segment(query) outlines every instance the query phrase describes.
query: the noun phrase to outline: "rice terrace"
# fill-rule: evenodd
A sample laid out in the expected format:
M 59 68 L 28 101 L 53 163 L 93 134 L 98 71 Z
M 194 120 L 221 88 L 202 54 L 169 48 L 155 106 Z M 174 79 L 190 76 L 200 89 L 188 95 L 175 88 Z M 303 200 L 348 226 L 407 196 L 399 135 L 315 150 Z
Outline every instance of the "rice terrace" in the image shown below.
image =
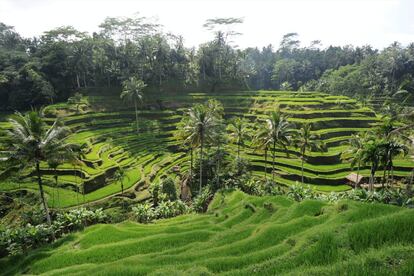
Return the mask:
M 284 33 L 273 45 L 252 47 L 243 45 L 242 35 L 253 44 L 262 35 L 249 33 L 251 26 L 259 27 L 257 17 L 217 17 L 214 10 L 205 10 L 210 17 L 204 18 L 197 28 L 209 35 L 209 41 L 194 34 L 197 45 L 188 44 L 183 36 L 166 31 L 165 21 L 136 13 L 130 16 L 130 10 L 165 4 L 159 11 L 163 15 L 170 7 L 178 12 L 179 1 L 138 1 L 134 3 L 122 0 L 124 6 L 116 8 L 129 16 L 102 16 L 95 29 L 83 32 L 56 19 L 53 24 L 63 26 L 47 30 L 35 24 L 30 32 L 18 33 L 30 23 L 7 17 L 0 27 L 0 275 L 251 275 L 414 275 L 414 42 L 359 46 L 330 44 L 335 31 L 321 31 L 320 36 L 328 41 L 325 47 L 321 41 L 302 42 L 298 33 Z M 235 6 L 234 0 L 222 2 L 222 9 L 256 10 L 247 0 Z M 275 8 L 290 7 L 288 1 L 260 1 Z M 0 7 L 15 13 L 22 8 L 6 0 Z M 331 7 L 350 9 L 356 4 L 335 0 Z M 188 6 L 195 14 L 208 2 L 201 0 Z M 63 0 L 55 6 L 69 11 L 76 8 Z M 110 14 L 116 3 L 108 0 L 101 5 Z M 402 0 L 395 0 L 397 8 L 409 5 Z M 85 1 L 85 7 L 93 7 L 97 2 Z M 81 22 L 95 22 L 95 15 Z M 41 12 L 34 3 L 29 9 Z M 363 19 L 356 17 L 358 24 L 365 24 Z M 53 1 L 41 0 L 42 5 Z

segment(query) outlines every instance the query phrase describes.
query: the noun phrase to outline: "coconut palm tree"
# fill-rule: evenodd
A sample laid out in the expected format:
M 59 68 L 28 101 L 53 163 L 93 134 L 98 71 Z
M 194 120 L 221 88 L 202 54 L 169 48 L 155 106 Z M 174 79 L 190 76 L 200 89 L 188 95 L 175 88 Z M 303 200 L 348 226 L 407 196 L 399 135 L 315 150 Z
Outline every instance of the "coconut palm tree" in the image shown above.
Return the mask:
M 248 121 L 239 117 L 234 118 L 236 119 L 231 120 L 231 121 L 227 129 L 230 133 L 230 136 L 233 142 L 237 143 L 237 157 L 239 160 L 240 156 L 240 148 L 245 145 L 246 140 L 249 138 Z
M 177 128 L 178 129 L 174 134 L 175 139 L 176 139 L 182 143 L 182 147 L 185 148 L 189 148 L 190 154 L 190 162 L 189 177 L 191 183 L 193 176 L 194 150 L 197 146 L 196 140 L 194 135 L 190 132 L 191 128 L 189 126 L 188 128 L 189 121 L 189 117 L 187 116 L 183 116 L 180 122 L 178 123 Z
M 123 195 L 124 189 L 124 180 L 125 178 L 129 179 L 128 175 L 127 175 L 125 170 L 121 167 L 119 167 L 119 169 L 115 172 L 114 177 L 115 182 L 119 182 L 121 186 L 121 195 Z
M 349 148 L 341 154 L 341 158 L 342 160 L 346 160 L 351 162 L 351 169 L 354 169 L 355 165 L 357 166 L 357 181 L 355 185 L 355 189 L 359 188 L 359 183 L 358 181 L 359 177 L 362 158 L 362 152 L 364 145 L 368 138 L 368 134 L 366 133 L 362 133 L 364 134 L 353 134 L 351 138 L 350 138 L 348 142 Z
M 388 173 L 387 182 L 392 184 L 390 185 L 392 186 L 394 181 L 393 158 L 399 155 L 403 155 L 404 156 L 408 154 L 409 149 L 405 144 L 401 143 L 394 139 L 391 140 L 387 141 L 383 144 L 383 152 L 382 156 L 383 156 L 384 167 L 387 169 Z M 391 178 L 389 178 L 390 173 L 391 174 Z
M 75 151 L 77 147 L 74 145 L 68 145 L 66 150 L 66 148 L 61 151 L 54 152 L 52 155 L 49 160 L 47 160 L 48 165 L 53 171 L 55 183 L 54 187 L 56 191 L 57 197 L 57 201 L 59 202 L 58 178 L 58 172 L 57 168 L 61 165 L 66 162 L 74 162 L 76 159 L 76 155 Z M 55 206 L 55 201 L 54 203 L 55 198 L 53 193 L 53 206 Z
M 52 159 L 58 153 L 66 152 L 71 150 L 72 145 L 65 141 L 67 137 L 68 133 L 67 129 L 59 125 L 57 119 L 50 128 L 45 124 L 43 115 L 41 111 L 31 111 L 24 115 L 18 112 L 13 117 L 9 119 L 12 128 L 6 132 L 9 138 L 9 142 L 6 153 L 7 155 L 6 160 L 12 164 L 23 164 L 27 166 L 34 165 L 38 184 L 41 201 L 48 224 L 51 225 L 51 217 L 45 196 L 43 187 L 42 174 L 40 168 L 41 162 L 46 162 Z
M 258 129 L 257 136 L 256 134 L 253 138 L 252 144 L 253 143 L 255 149 L 264 150 L 265 164 L 265 181 L 267 181 L 267 165 L 268 149 L 269 151 L 271 141 L 266 134 L 266 125 L 262 124 L 256 124 L 256 129 Z M 262 131 L 259 129 L 263 127 Z
M 214 134 L 214 131 L 217 124 L 217 114 L 215 114 L 216 110 L 212 110 L 206 105 L 197 104 L 188 111 L 188 121 L 185 127 L 185 131 L 189 134 L 187 139 L 195 145 L 199 146 L 200 150 L 200 166 L 199 191 L 201 191 L 202 183 L 203 169 L 204 147 L 206 142 L 211 141 Z
M 287 153 L 287 146 L 289 145 L 294 134 L 293 124 L 289 123 L 286 116 L 281 113 L 279 108 L 276 108 L 276 110 L 270 113 L 268 117 L 265 122 L 265 124 L 259 131 L 256 137 L 256 139 L 262 147 L 266 149 L 271 146 L 272 148 L 272 181 L 274 181 L 274 171 L 276 151 L 276 146 L 282 147 Z M 264 157 L 267 159 L 267 156 Z
M 228 142 L 228 138 L 226 134 L 226 128 L 225 124 L 222 123 L 222 120 L 218 120 L 212 135 L 211 146 L 215 146 L 216 148 L 214 156 L 214 161 L 216 166 L 215 169 L 215 181 L 216 187 L 220 187 L 221 162 L 224 158 L 226 154 L 226 153 L 222 146 L 226 144 Z
M 129 102 L 133 101 L 135 110 L 136 124 L 137 132 L 139 131 L 138 120 L 138 102 L 142 103 L 143 99 L 143 90 L 147 85 L 141 80 L 134 77 L 132 77 L 127 80 L 123 82 L 123 89 L 121 93 L 120 98 L 124 100 L 125 101 Z
M 325 144 L 321 141 L 317 135 L 313 134 L 312 133 L 312 125 L 307 123 L 305 123 L 299 130 L 299 131 L 295 137 L 294 142 L 295 147 L 299 149 L 300 150 L 301 166 L 301 181 L 303 185 L 304 183 L 304 161 L 306 157 L 306 151 L 309 150 L 323 151 L 326 149 Z
M 370 166 L 369 191 L 373 191 L 375 179 L 375 174 L 379 166 L 384 153 L 384 144 L 383 140 L 375 139 L 377 138 L 373 137 L 369 141 L 365 143 L 361 154 L 362 154 L 361 163 L 364 164 L 369 164 Z

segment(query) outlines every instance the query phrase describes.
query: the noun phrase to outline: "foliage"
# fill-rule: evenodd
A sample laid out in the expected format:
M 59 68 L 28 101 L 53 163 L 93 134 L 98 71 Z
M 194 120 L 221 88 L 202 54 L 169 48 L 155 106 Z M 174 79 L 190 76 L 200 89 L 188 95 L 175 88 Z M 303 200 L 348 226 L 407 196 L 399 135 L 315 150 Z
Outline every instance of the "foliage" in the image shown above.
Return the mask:
M 188 206 L 180 200 L 173 201 L 168 200 L 160 202 L 156 207 L 154 207 L 148 203 L 140 204 L 132 208 L 133 215 L 138 222 L 143 223 L 149 223 L 156 219 L 168 218 L 173 217 L 187 213 L 189 210 Z
M 155 210 L 150 204 L 146 203 L 144 204 L 140 204 L 135 207 L 132 208 L 132 211 L 137 221 L 141 223 L 148 223 L 152 221 L 152 220 L 156 218 L 156 214 Z
M 115 225 L 97 225 L 77 234 L 75 238 L 66 240 L 50 247 L 41 248 L 25 256 L 5 259 L 1 262 L 3 274 L 23 274 L 28 271 L 33 274 L 47 274 L 58 271 L 75 271 L 79 275 L 110 274 L 124 275 L 129 274 L 139 275 L 144 274 L 206 275 L 217 274 L 246 275 L 250 274 L 271 275 L 291 274 L 298 275 L 340 275 L 344 274 L 361 275 L 412 275 L 414 270 L 413 263 L 414 212 L 410 209 L 375 203 L 366 203 L 347 200 L 336 203 L 308 200 L 296 202 L 285 197 L 275 196 L 258 197 L 247 195 L 239 191 L 226 191 L 215 196 L 206 214 L 197 214 L 169 219 L 152 225 L 142 225 L 126 221 Z M 175 252 L 166 256 L 166 252 Z
M 51 242 L 56 238 L 61 237 L 63 234 L 78 230 L 80 230 L 89 225 L 106 222 L 107 217 L 104 213 L 102 209 L 90 210 L 83 208 L 79 208 L 64 212 L 58 213 L 57 216 L 52 225 L 41 223 L 42 224 L 33 225 L 29 223 L 21 227 L 0 229 L 0 252 L 5 252 L 9 255 L 17 255 L 25 253 L 29 250 Z
M 161 191 L 166 195 L 166 199 L 170 201 L 174 201 L 178 199 L 177 191 L 176 188 L 174 180 L 169 177 L 166 178 L 161 181 Z
M 289 186 L 287 193 L 287 197 L 288 196 L 297 201 L 301 201 L 307 199 L 312 199 L 316 198 L 316 194 L 314 190 L 308 185 L 305 185 L 297 183 L 295 185 Z
M 213 195 L 210 188 L 211 187 L 205 186 L 197 195 L 193 200 L 192 205 L 192 209 L 196 212 L 204 212 L 206 211 L 211 200 L 213 196 Z
M 40 162 L 51 162 L 53 159 L 57 164 L 58 160 L 71 160 L 75 159 L 73 153 L 76 146 L 67 142 L 66 140 L 69 132 L 67 128 L 61 126 L 57 118 L 51 127 L 47 127 L 42 111 L 31 111 L 24 115 L 18 112 L 9 121 L 12 127 L 7 133 L 8 138 L 5 153 L 6 154 L 5 161 L 9 166 L 21 169 L 34 165 L 39 189 L 40 197 L 48 224 L 51 225 L 51 220 L 49 211 L 45 197 L 43 188 L 42 177 L 40 170 Z

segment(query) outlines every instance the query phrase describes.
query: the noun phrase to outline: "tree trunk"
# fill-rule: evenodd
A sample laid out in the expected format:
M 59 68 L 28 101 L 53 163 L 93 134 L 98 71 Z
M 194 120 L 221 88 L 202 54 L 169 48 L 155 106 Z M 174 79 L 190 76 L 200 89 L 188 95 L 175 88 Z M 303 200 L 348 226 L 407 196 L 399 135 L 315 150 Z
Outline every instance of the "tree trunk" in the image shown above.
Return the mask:
M 193 149 L 194 148 L 190 147 L 190 184 L 192 184 L 193 172 Z
M 121 179 L 121 195 L 123 195 L 124 190 L 123 179 Z
M 358 189 L 359 187 L 359 183 L 358 178 L 359 180 L 360 165 L 360 160 L 358 161 L 357 170 L 357 177 L 355 185 L 355 188 Z
M 267 183 L 267 148 L 265 148 L 265 180 Z
M 51 218 L 49 210 L 47 204 L 44 194 L 43 186 L 42 181 L 39 161 L 36 161 L 36 167 L 37 177 L 39 189 L 41 199 L 44 210 L 46 217 L 48 225 L 51 226 Z
M 200 154 L 200 168 L 199 185 L 199 192 L 201 192 L 202 185 L 203 167 L 203 150 L 204 138 L 205 137 L 201 136 Z
M 274 178 L 275 172 L 274 173 L 275 159 L 275 151 L 276 143 L 274 140 L 273 145 L 273 153 L 272 160 L 273 158 L 272 163 L 272 182 L 274 182 Z
M 301 163 L 301 180 L 303 186 L 304 183 L 304 157 L 302 154 Z
M 54 191 L 55 189 L 57 196 L 58 194 L 58 188 L 57 190 L 58 184 L 58 179 L 57 170 L 58 169 L 54 168 L 54 176 L 55 184 Z M 55 194 L 53 197 L 53 205 L 55 208 Z
M 77 88 L 80 89 L 81 85 L 80 87 L 80 78 L 78 73 L 76 73 Z
M 136 99 L 134 99 L 135 114 L 136 120 L 136 129 L 137 133 L 139 132 L 138 119 L 137 103 Z
M 83 73 L 83 80 L 85 89 L 87 87 L 86 76 L 86 72 Z
M 374 184 L 375 178 L 375 172 L 374 165 L 371 166 L 371 171 L 369 183 L 369 191 L 373 191 Z
M 220 142 L 217 147 L 217 156 L 216 173 L 216 180 L 217 178 L 216 187 L 218 188 L 220 184 L 220 177 L 219 179 L 220 175 Z
M 407 189 L 407 193 L 408 197 L 411 197 L 412 195 L 412 186 L 414 178 L 414 168 L 411 173 L 411 177 L 406 189 Z
M 381 181 L 382 187 L 383 189 L 386 181 L 386 173 L 388 169 L 387 162 L 386 162 L 383 167 L 383 176 Z
M 238 160 L 240 157 L 240 141 L 238 141 L 237 155 Z

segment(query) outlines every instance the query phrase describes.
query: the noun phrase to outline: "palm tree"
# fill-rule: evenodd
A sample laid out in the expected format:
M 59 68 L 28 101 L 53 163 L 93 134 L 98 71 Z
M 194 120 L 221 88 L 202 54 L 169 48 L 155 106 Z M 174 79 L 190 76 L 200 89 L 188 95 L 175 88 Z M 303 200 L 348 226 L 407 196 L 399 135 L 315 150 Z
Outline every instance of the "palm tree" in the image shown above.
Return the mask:
M 118 167 L 120 168 L 115 172 L 114 177 L 115 182 L 120 182 L 121 186 L 121 195 L 123 195 L 124 189 L 124 187 L 123 182 L 125 178 L 129 179 L 128 174 L 127 176 L 125 171 L 122 167 Z
M 264 150 L 265 164 L 265 181 L 267 181 L 267 165 L 268 149 L 269 151 L 271 141 L 266 134 L 267 133 L 266 129 L 267 129 L 265 124 L 256 124 L 256 129 L 258 130 L 257 135 L 255 135 L 252 142 L 256 150 L 257 149 Z
M 357 179 L 355 185 L 355 189 L 359 188 L 359 174 L 361 165 L 362 157 L 362 152 L 364 145 L 367 140 L 367 133 L 363 133 L 362 135 L 360 134 L 353 134 L 351 138 L 350 138 L 348 142 L 349 148 L 341 154 L 341 159 L 343 160 L 347 160 L 351 162 L 351 169 L 354 169 L 355 165 L 357 165 Z
M 274 181 L 274 171 L 276 151 L 276 146 L 282 147 L 287 153 L 287 147 L 289 144 L 294 132 L 293 128 L 293 124 L 289 123 L 286 116 L 281 113 L 279 107 L 276 110 L 270 113 L 268 118 L 266 119 L 266 123 L 264 127 L 260 129 L 256 137 L 256 141 L 259 141 L 259 146 L 265 149 L 265 155 L 267 155 L 267 151 L 268 147 L 272 146 L 272 181 Z M 267 156 L 264 157 L 267 159 Z
M 137 132 L 139 131 L 138 120 L 138 111 L 137 106 L 138 100 L 141 104 L 143 100 L 143 90 L 147 85 L 141 80 L 134 77 L 132 77 L 127 80 L 123 82 L 123 89 L 121 93 L 120 98 L 128 102 L 133 101 L 135 110 L 136 124 Z
M 59 202 L 58 178 L 58 176 L 57 169 L 59 165 L 61 165 L 66 162 L 71 162 L 75 161 L 76 157 L 74 150 L 76 149 L 76 145 L 71 145 L 67 147 L 69 148 L 62 150 L 64 151 L 59 151 L 52 153 L 52 155 L 48 161 L 47 159 L 48 166 L 53 170 L 55 183 L 54 187 L 56 191 L 57 195 L 57 201 Z M 53 193 L 53 206 L 55 206 L 55 201 L 54 203 L 55 198 Z
M 225 153 L 222 149 L 221 146 L 227 143 L 228 138 L 225 131 L 225 125 L 221 122 L 223 121 L 219 120 L 216 125 L 212 135 L 212 142 L 211 144 L 216 147 L 215 159 L 216 163 L 216 171 L 215 169 L 216 177 L 216 187 L 220 187 L 220 182 L 221 160 L 224 160 Z
M 404 144 L 399 142 L 394 139 L 389 141 L 388 141 L 383 144 L 383 153 L 384 165 L 388 172 L 388 180 L 387 182 L 391 181 L 391 185 L 392 187 L 394 181 L 393 158 L 396 156 L 400 155 L 404 155 L 404 156 L 408 154 L 409 148 Z M 389 179 L 389 175 L 391 172 L 391 180 Z
M 301 164 L 301 181 L 303 185 L 304 183 L 304 163 L 306 152 L 307 150 L 311 150 L 324 151 L 326 147 L 324 143 L 320 140 L 318 136 L 314 134 L 312 134 L 312 126 L 311 124 L 305 123 L 299 130 L 299 131 L 296 136 L 294 142 L 295 148 L 299 148 L 300 152 Z
M 178 131 L 174 133 L 174 137 L 179 141 L 182 143 L 182 147 L 187 148 L 188 146 L 190 153 L 190 164 L 189 177 L 191 183 L 193 176 L 193 169 L 194 153 L 193 155 L 194 150 L 197 146 L 196 142 L 195 137 L 189 130 L 191 130 L 192 129 L 188 127 L 189 121 L 189 117 L 187 116 L 183 116 L 181 120 L 178 124 L 177 127 Z
M 43 115 L 41 111 L 31 111 L 24 115 L 18 112 L 13 117 L 9 119 L 12 128 L 6 132 L 9 138 L 8 148 L 6 152 L 7 156 L 6 158 L 11 164 L 16 163 L 23 164 L 27 166 L 34 165 L 38 183 L 40 196 L 48 224 L 51 225 L 51 218 L 44 192 L 41 172 L 40 167 L 40 163 L 49 161 L 58 153 L 66 152 L 71 150 L 72 145 L 65 142 L 68 134 L 67 129 L 59 125 L 57 119 L 49 129 L 44 121 Z
M 383 155 L 384 142 L 381 140 L 375 139 L 374 137 L 365 143 L 363 148 L 362 151 L 362 156 L 361 160 L 362 164 L 370 164 L 371 169 L 370 167 L 369 189 L 371 191 L 373 191 L 375 179 L 375 174 L 377 169 L 378 169 L 381 159 Z
M 248 133 L 248 126 L 247 128 L 248 123 L 247 120 L 238 117 L 230 121 L 228 128 L 230 132 L 230 136 L 232 139 L 237 145 L 237 157 L 239 160 L 240 156 L 240 148 L 245 145 L 245 143 L 249 136 Z
M 215 114 L 216 111 L 212 110 L 206 105 L 197 104 L 188 111 L 188 121 L 185 127 L 185 131 L 189 134 L 187 139 L 196 145 L 200 146 L 200 166 L 199 191 L 201 191 L 202 184 L 203 168 L 203 160 L 204 154 L 203 150 L 206 142 L 211 141 L 214 133 L 215 128 L 217 124 L 217 114 Z

